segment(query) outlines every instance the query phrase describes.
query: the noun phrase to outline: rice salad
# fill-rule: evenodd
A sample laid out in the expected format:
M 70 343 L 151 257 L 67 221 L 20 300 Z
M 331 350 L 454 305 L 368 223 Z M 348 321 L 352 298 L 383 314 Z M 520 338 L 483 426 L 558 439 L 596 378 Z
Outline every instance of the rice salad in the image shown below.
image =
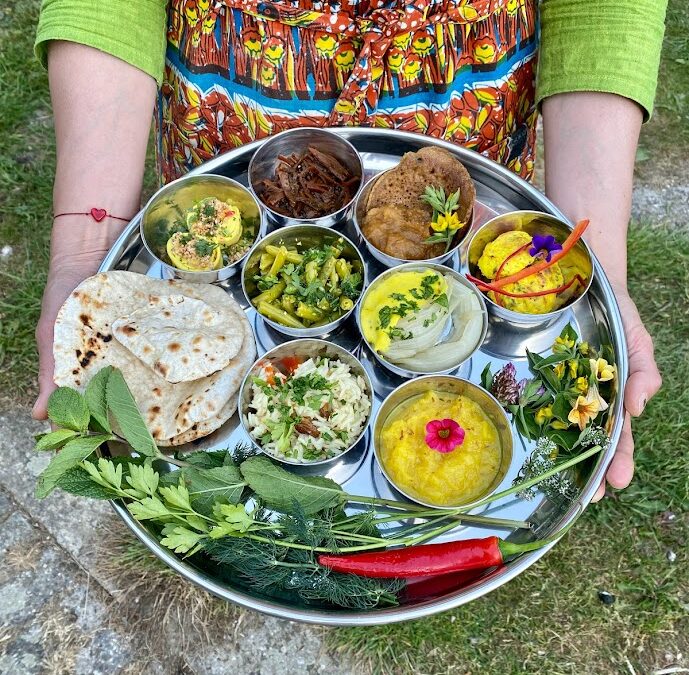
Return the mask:
M 367 422 L 371 408 L 371 403 L 364 378 L 352 372 L 349 365 L 336 359 L 318 357 L 299 362 L 282 359 L 277 365 L 268 360 L 262 363 L 257 373 L 251 380 L 251 396 L 246 420 L 249 433 L 265 452 L 276 457 L 302 463 L 321 461 L 335 457 L 349 448 L 359 437 Z

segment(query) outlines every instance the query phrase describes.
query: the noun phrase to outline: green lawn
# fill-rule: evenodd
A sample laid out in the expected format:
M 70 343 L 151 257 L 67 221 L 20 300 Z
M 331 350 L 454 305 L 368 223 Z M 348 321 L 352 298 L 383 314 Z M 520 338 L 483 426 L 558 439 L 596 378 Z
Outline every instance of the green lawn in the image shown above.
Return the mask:
M 658 224 L 635 225 L 630 232 L 630 274 L 633 293 L 654 337 L 666 385 L 636 426 L 638 474 L 632 486 L 588 510 L 581 523 L 547 558 L 504 588 L 459 610 L 421 621 L 387 627 L 328 631 L 330 646 L 350 652 L 376 672 L 443 673 L 598 673 L 605 672 L 648 673 L 668 665 L 689 664 L 689 563 L 686 544 L 689 533 L 688 496 L 689 396 L 686 385 L 689 379 L 686 339 L 689 331 L 689 235 Z M 33 60 L 31 46 L 39 1 L 29 0 L 0 7 L 0 247 L 12 246 L 13 254 L 0 258 L 0 404 L 32 401 L 37 356 L 33 338 L 47 266 L 54 150 L 46 76 Z M 656 116 L 644 129 L 638 174 L 641 178 L 674 178 L 667 173 L 677 157 L 685 164 L 689 143 L 689 13 L 683 0 L 671 0 Z M 597 597 L 600 589 L 615 594 L 616 603 L 605 606 Z M 668 550 L 677 554 L 675 562 L 668 561 Z M 680 664 L 676 652 L 686 655 Z

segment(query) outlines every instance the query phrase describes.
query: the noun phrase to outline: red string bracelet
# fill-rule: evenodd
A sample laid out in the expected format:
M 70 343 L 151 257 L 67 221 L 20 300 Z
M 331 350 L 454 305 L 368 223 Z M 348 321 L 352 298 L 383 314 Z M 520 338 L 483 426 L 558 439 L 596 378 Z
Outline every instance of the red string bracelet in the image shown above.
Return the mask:
M 91 216 L 96 222 L 100 222 L 107 217 L 125 222 L 130 222 L 131 218 L 126 218 L 115 216 L 109 213 L 104 209 L 95 207 L 90 209 L 90 211 L 84 212 L 65 212 L 54 215 L 53 220 L 63 216 Z

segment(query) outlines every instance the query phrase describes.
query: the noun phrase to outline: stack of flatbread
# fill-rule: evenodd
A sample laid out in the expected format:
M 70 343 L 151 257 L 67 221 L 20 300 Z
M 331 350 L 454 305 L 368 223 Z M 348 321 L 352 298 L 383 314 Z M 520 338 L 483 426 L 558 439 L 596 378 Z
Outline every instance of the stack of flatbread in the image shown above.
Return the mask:
M 206 436 L 218 428 L 233 415 L 237 407 L 239 386 L 256 356 L 254 337 L 246 315 L 230 295 L 218 287 L 175 280 L 165 281 L 126 271 L 113 271 L 89 277 L 72 293 L 60 310 L 55 326 L 54 348 L 55 366 L 54 380 L 57 384 L 83 390 L 89 381 L 101 368 L 110 365 L 120 369 L 157 444 L 161 446 L 175 446 Z

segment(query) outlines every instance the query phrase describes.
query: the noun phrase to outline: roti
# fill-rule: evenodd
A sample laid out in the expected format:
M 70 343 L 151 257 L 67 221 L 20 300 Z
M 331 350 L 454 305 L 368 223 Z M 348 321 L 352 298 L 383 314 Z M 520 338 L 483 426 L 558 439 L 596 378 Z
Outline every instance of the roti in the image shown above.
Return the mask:
M 55 384 L 84 389 L 90 380 L 101 368 L 110 365 L 120 369 L 154 438 L 159 445 L 169 445 L 171 440 L 184 434 L 184 442 L 189 442 L 209 433 L 230 418 L 236 409 L 236 396 L 242 380 L 256 356 L 253 334 L 245 314 L 231 296 L 218 287 L 175 280 L 156 280 L 133 272 L 113 271 L 96 275 L 85 280 L 68 298 L 59 312 L 54 328 Z M 233 347 L 225 349 L 223 355 L 213 354 L 215 360 L 205 365 L 201 363 L 204 352 L 194 353 L 193 340 L 201 335 L 204 324 L 212 324 L 212 330 L 202 335 L 201 343 L 216 344 L 218 335 L 224 333 L 232 345 L 242 341 L 234 356 L 227 358 Z M 189 308 L 202 309 L 208 316 L 195 319 L 195 326 L 188 332 L 182 331 L 181 318 Z M 180 306 L 188 308 L 170 325 L 171 331 L 167 334 L 155 330 L 164 325 L 164 312 Z M 169 377 L 176 379 L 188 366 L 201 373 L 217 367 L 216 371 L 193 380 L 169 381 Z M 144 339 L 135 341 L 126 336 L 126 325 L 144 329 Z M 169 351 L 167 339 L 172 336 L 180 348 Z M 160 322 L 156 323 L 155 312 L 160 312 Z
M 244 340 L 244 329 L 240 322 L 229 323 L 224 313 L 212 307 L 202 300 L 181 295 L 158 296 L 146 306 L 135 310 L 127 317 L 119 318 L 112 323 L 113 337 L 148 366 L 170 383 L 196 380 L 209 375 L 227 366 L 238 353 Z

